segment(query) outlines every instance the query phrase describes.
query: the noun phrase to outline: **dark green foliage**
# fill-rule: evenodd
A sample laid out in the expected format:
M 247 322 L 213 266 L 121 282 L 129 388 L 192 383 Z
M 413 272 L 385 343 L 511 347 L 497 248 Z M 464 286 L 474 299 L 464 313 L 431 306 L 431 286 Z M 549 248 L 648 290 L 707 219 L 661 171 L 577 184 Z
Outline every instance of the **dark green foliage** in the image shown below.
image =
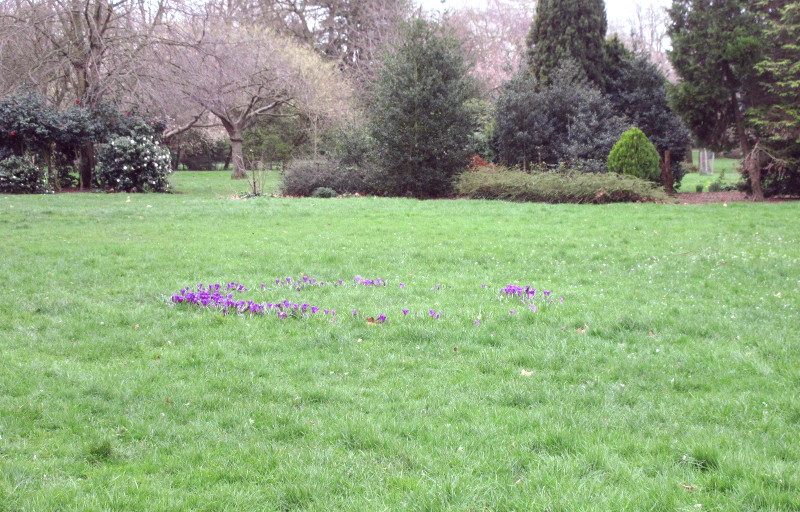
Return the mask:
M 225 138 L 214 139 L 203 130 L 189 130 L 170 139 L 169 146 L 173 153 L 173 168 L 177 169 L 182 165 L 188 170 L 215 170 L 218 164 L 224 163 L 231 153 L 230 142 Z
M 75 106 L 61 112 L 49 105 L 40 97 L 32 93 L 22 93 L 9 96 L 0 101 L 0 155 L 14 155 L 25 158 L 34 168 L 48 170 L 44 178 L 50 189 L 76 185 L 73 166 L 76 159 L 87 146 L 108 141 L 116 137 L 144 137 L 154 140 L 159 138 L 165 126 L 159 122 L 146 120 L 130 111 L 121 114 L 112 105 L 104 104 L 91 109 Z M 29 164 L 21 165 L 22 160 L 7 167 L 26 171 L 15 171 L 14 176 L 26 176 L 35 181 L 30 186 L 31 191 L 39 191 L 38 174 L 30 169 Z M 98 178 L 97 182 L 119 190 L 118 182 L 129 182 L 129 177 L 108 175 L 113 167 L 106 166 L 102 177 Z M 145 171 L 146 179 L 140 184 L 162 180 Z M 145 187 L 151 190 L 165 190 L 163 185 Z M 135 188 L 145 190 L 137 185 L 132 185 L 125 190 Z
M 673 49 L 668 56 L 681 80 L 672 90 L 673 105 L 701 145 L 716 150 L 727 149 L 738 144 L 744 153 L 748 152 L 749 144 L 745 134 L 742 113 L 745 104 L 752 103 L 760 93 L 754 77 L 756 63 L 760 60 L 763 49 L 760 24 L 750 8 L 753 2 L 746 0 L 733 0 L 722 2 L 707 0 L 674 0 L 669 12 L 672 22 L 669 29 Z
M 607 156 L 611 148 L 628 125 L 624 120 L 615 113 L 610 103 L 596 87 L 575 77 L 576 71 L 574 66 L 567 65 L 556 72 L 547 86 L 537 89 L 537 80 L 525 72 L 519 74 L 505 85 L 497 104 L 496 123 L 497 146 L 499 160 L 505 164 L 527 166 L 533 163 L 556 164 L 567 161 L 573 168 L 588 161 L 590 170 L 604 171 Z
M 95 175 L 99 188 L 110 190 L 132 192 L 165 192 L 169 190 L 169 183 L 167 177 L 171 171 L 169 150 L 161 145 L 152 136 L 142 135 L 122 136 L 113 138 L 106 144 L 100 146 L 98 168 Z
M 325 187 L 319 187 L 312 192 L 311 197 L 320 198 L 332 198 L 338 195 L 336 191 L 332 189 Z
M 494 104 L 486 100 L 474 98 L 469 100 L 466 105 L 470 112 L 470 114 L 475 121 L 475 130 L 471 135 L 469 145 L 469 151 L 470 155 L 478 155 L 487 160 L 493 160 L 495 156 L 495 152 L 493 146 L 495 135 L 495 111 Z
M 607 164 L 609 171 L 632 176 L 653 181 L 659 181 L 661 173 L 659 166 L 659 155 L 654 145 L 650 142 L 645 134 L 638 127 L 633 127 L 622 134 L 619 141 L 614 146 L 609 154 Z
M 597 86 L 603 85 L 602 55 L 607 26 L 604 0 L 540 0 L 537 5 L 536 15 L 527 39 L 528 53 L 527 52 L 529 69 L 541 84 L 548 84 L 552 75 L 565 61 L 570 60 L 576 62 L 582 74 Z
M 285 117 L 262 116 L 257 118 L 253 125 L 245 131 L 243 141 L 243 151 L 246 168 L 256 168 L 259 162 L 286 162 L 304 151 L 309 141 L 307 128 L 305 119 L 299 116 Z
M 468 165 L 468 148 L 470 137 L 474 130 L 474 121 L 464 103 L 474 94 L 475 85 L 467 76 L 467 69 L 457 41 L 440 35 L 438 25 L 416 18 L 406 26 L 398 42 L 384 58 L 372 96 L 370 110 L 370 131 L 374 142 L 382 193 L 395 196 L 440 197 L 451 193 L 452 179 Z
M 671 168 L 675 184 L 679 185 L 685 171 L 681 165 L 690 147 L 690 134 L 678 115 L 674 112 L 668 102 L 665 76 L 643 55 L 638 55 L 626 50 L 620 41 L 615 37 L 606 41 L 605 50 L 605 93 L 617 113 L 625 117 L 631 125 L 639 127 L 656 147 L 659 157 L 663 158 L 665 151 L 670 150 Z
M 47 151 L 52 141 L 56 139 L 57 127 L 60 121 L 55 110 L 48 106 L 41 97 L 33 93 L 22 93 L 9 96 L 0 101 L 0 146 L 17 155 Z
M 765 195 L 787 194 L 800 195 L 800 65 L 800 44 L 800 2 L 777 2 L 772 0 L 758 2 L 757 10 L 765 20 L 765 30 L 766 46 L 763 60 L 756 65 L 759 80 L 767 92 L 761 104 L 752 106 L 747 113 L 748 120 L 761 137 L 761 144 L 768 149 L 773 158 L 762 171 Z
M 281 190 L 284 195 L 295 196 L 311 196 L 317 188 L 326 188 L 334 190 L 337 194 L 356 193 L 366 194 L 374 192 L 374 174 L 370 173 L 361 167 L 349 166 L 343 166 L 337 162 L 328 160 L 315 161 L 311 160 L 293 162 L 286 171 L 282 179 Z
M 492 172 L 477 170 L 463 173 L 459 178 L 456 185 L 457 194 L 475 199 L 493 199 L 526 202 L 571 203 L 582 203 L 601 204 L 619 202 L 661 202 L 668 201 L 668 196 L 650 182 L 638 178 L 610 173 L 597 174 L 578 172 L 543 172 L 529 173 L 507 170 Z
M 337 130 L 332 133 L 331 139 L 328 145 L 330 154 L 343 166 L 348 167 L 352 166 L 359 167 L 374 167 L 374 156 L 375 142 L 372 138 L 367 128 L 362 126 L 349 127 L 351 128 Z
M 17 194 L 22 193 L 45 193 L 50 191 L 45 174 L 42 170 L 33 163 L 30 159 L 20 156 L 8 156 L 7 158 L 0 160 L 0 193 L 6 194 L 11 193 Z

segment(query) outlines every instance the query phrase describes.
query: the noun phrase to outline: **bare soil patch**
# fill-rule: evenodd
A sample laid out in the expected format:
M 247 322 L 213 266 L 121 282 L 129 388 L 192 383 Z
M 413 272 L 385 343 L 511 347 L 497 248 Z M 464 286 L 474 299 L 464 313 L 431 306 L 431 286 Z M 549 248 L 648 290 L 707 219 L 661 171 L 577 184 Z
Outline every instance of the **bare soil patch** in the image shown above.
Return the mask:
M 676 196 L 678 203 L 683 204 L 704 204 L 719 203 L 742 202 L 749 202 L 752 200 L 742 192 L 736 191 L 721 191 L 719 192 L 689 193 L 681 193 Z M 775 197 L 771 198 L 767 198 L 764 202 L 771 203 L 799 200 L 795 197 Z

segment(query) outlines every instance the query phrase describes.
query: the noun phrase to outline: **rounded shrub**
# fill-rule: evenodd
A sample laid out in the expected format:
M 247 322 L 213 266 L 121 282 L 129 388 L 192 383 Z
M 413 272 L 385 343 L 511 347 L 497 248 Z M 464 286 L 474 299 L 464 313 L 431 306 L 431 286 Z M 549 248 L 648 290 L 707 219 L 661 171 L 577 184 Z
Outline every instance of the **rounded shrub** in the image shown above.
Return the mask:
M 368 172 L 362 168 L 351 166 L 343 166 L 333 160 L 296 160 L 290 164 L 282 178 L 281 190 L 284 195 L 309 197 L 319 188 L 327 188 L 342 194 L 353 193 L 370 194 L 374 189 Z
M 312 192 L 311 196 L 315 198 L 331 198 L 339 196 L 336 191 L 330 188 L 326 187 L 318 187 Z
M 619 140 L 613 147 L 608 157 L 607 164 L 609 171 L 633 176 L 654 181 L 658 181 L 661 175 L 658 152 L 655 147 L 638 127 L 633 127 L 622 134 Z
M 167 177 L 171 172 L 171 163 L 169 150 L 161 145 L 153 137 L 146 135 L 113 137 L 109 143 L 102 145 L 99 160 L 99 167 L 95 177 L 98 185 L 102 188 L 130 192 L 164 192 L 169 190 L 169 183 Z
M 0 161 L 0 193 L 45 193 L 50 192 L 45 173 L 29 159 L 21 156 L 10 156 Z

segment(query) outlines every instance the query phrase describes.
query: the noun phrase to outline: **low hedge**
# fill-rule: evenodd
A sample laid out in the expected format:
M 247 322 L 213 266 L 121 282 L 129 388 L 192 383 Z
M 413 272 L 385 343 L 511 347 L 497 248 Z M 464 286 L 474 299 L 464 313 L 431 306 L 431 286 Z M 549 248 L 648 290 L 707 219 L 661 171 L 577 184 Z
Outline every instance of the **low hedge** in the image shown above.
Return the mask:
M 669 196 L 651 182 L 630 176 L 608 173 L 545 172 L 529 173 L 511 170 L 490 170 L 480 169 L 466 172 L 460 175 L 455 184 L 455 189 L 458 195 L 475 199 L 488 199 L 527 202 L 566 203 L 579 203 L 602 204 L 620 202 L 669 202 Z

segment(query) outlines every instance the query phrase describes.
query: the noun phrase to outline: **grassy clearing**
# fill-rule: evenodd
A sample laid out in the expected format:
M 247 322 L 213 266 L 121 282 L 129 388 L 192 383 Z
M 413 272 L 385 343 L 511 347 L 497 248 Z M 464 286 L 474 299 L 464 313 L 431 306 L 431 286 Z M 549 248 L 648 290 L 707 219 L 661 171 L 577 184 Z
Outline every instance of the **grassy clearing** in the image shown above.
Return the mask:
M 176 195 L 79 194 L 47 196 L 0 196 L 0 271 L 5 285 L 0 290 L 0 510 L 699 510 L 797 510 L 800 506 L 800 362 L 797 321 L 800 310 L 800 204 L 554 206 L 483 201 L 419 201 L 400 199 L 229 199 L 246 187 L 214 173 L 178 173 Z M 277 278 L 304 274 L 347 286 L 269 291 L 268 295 L 338 309 L 338 321 L 235 317 L 169 306 L 169 296 L 188 284 L 235 281 L 252 286 Z M 532 284 L 566 300 L 536 313 L 510 315 L 497 290 L 508 283 Z M 370 315 L 387 314 L 390 322 L 375 327 L 348 314 L 354 307 Z M 388 286 L 374 289 L 350 284 L 356 275 L 386 279 Z M 426 315 L 430 308 L 443 313 L 438 321 Z
M 698 185 L 702 185 L 706 192 L 712 182 L 720 181 L 724 184 L 735 184 L 741 181 L 741 176 L 739 170 L 741 164 L 741 160 L 728 158 L 716 158 L 714 165 L 714 173 L 711 175 L 701 175 L 698 173 L 689 173 L 684 176 L 681 182 L 680 192 L 695 193 Z M 693 154 L 695 165 L 699 160 L 699 153 L 696 149 Z

